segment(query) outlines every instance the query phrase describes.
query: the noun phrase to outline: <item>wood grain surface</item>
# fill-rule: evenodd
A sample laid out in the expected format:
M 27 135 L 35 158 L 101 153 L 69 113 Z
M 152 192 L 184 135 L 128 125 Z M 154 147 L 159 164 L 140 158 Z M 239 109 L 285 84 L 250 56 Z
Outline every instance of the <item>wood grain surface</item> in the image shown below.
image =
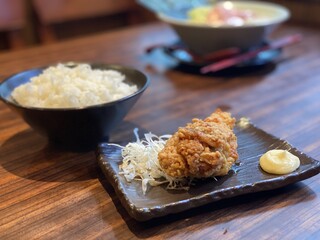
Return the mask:
M 264 239 L 320 239 L 320 175 L 286 187 L 271 191 L 257 193 L 220 201 L 180 213 L 142 223 L 138 222 L 131 218 L 120 203 L 112 187 L 106 180 L 98 166 L 94 152 L 80 153 L 67 152 L 51 147 L 46 140 L 31 129 L 20 118 L 1 102 L 0 111 L 0 239 Z M 307 28 L 300 26 L 284 25 L 275 32 L 273 37 L 279 37 L 294 33 L 302 33 L 304 38 L 301 44 L 285 48 L 276 63 L 253 71 L 236 75 L 223 76 L 219 75 L 202 76 L 184 72 L 174 68 L 172 60 L 158 51 L 148 55 L 143 52 L 150 45 L 176 42 L 177 37 L 167 25 L 156 23 L 50 45 L 0 54 L 0 76 L 2 80 L 6 77 L 21 70 L 68 61 L 100 62 L 119 64 L 134 67 L 147 73 L 152 83 L 120 126 L 111 136 L 111 141 L 119 141 L 131 137 L 134 126 L 158 134 L 171 133 L 195 117 L 203 118 L 219 107 L 228 111 L 238 118 L 244 116 L 249 118 L 258 127 L 288 142 L 313 158 L 320 160 L 320 33 L 318 29 Z

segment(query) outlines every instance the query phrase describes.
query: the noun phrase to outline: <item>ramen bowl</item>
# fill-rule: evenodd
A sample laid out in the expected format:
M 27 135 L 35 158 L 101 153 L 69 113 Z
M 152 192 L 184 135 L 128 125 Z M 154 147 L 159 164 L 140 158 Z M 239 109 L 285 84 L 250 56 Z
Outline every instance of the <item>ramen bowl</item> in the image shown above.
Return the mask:
M 211 5 L 209 0 L 207 5 L 202 5 L 194 7 L 190 6 L 176 11 L 172 11 L 162 12 L 157 14 L 158 18 L 162 21 L 169 24 L 175 31 L 183 43 L 192 51 L 198 54 L 204 54 L 223 49 L 232 47 L 236 47 L 244 50 L 252 47 L 261 45 L 263 42 L 267 41 L 270 34 L 274 29 L 290 17 L 290 13 L 287 8 L 277 4 L 259 1 L 221 1 Z M 245 14 L 251 14 L 251 18 L 240 19 Z M 223 16 L 221 18 L 214 16 L 215 10 Z M 209 11 L 211 15 L 206 16 Z M 220 8 L 220 13 L 217 9 Z

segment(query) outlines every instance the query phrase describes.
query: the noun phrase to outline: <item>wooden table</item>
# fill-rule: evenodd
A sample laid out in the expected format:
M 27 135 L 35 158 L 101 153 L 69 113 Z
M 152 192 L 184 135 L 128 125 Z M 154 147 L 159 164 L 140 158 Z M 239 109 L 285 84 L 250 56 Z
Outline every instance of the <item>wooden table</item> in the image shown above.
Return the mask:
M 14 113 L 0 102 L 0 239 L 220 239 L 320 239 L 320 175 L 280 189 L 243 196 L 214 203 L 180 213 L 142 223 L 136 221 L 130 217 L 120 203 L 112 187 L 105 179 L 97 164 L 94 152 L 81 153 L 63 152 L 48 146 L 46 141 L 31 129 Z M 122 131 L 131 131 L 134 125 L 158 134 L 171 133 L 195 117 L 203 118 L 219 107 L 230 112 L 237 117 L 246 116 L 257 126 L 274 135 L 287 141 L 313 158 L 320 160 L 320 32 L 316 29 L 294 26 L 283 26 L 275 32 L 274 38 L 294 33 L 301 33 L 305 36 L 302 43 L 285 49 L 276 65 L 236 76 L 203 76 L 187 73 L 171 68 L 172 60 L 163 55 L 155 53 L 147 56 L 144 52 L 146 47 L 159 43 L 174 43 L 178 38 L 166 24 L 152 24 L 31 49 L 0 54 L 1 78 L 22 70 L 59 62 L 78 61 L 117 63 L 137 68 L 147 73 L 151 81 L 150 86 L 127 116 L 123 124 L 112 134 L 111 139 L 121 138 Z

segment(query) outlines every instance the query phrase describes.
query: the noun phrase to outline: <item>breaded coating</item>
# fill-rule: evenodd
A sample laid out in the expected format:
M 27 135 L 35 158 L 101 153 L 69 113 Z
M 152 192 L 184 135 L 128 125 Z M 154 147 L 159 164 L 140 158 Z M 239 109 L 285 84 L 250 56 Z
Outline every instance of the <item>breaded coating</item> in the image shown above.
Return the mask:
M 189 177 L 202 178 L 226 175 L 232 166 L 238 158 L 237 147 L 237 138 L 233 132 L 233 128 L 235 123 L 235 119 L 231 117 L 231 114 L 218 109 L 208 117 L 203 120 L 195 118 L 184 127 L 180 127 L 176 133 L 168 140 L 163 150 L 158 155 L 158 159 L 161 167 L 169 176 L 177 178 Z

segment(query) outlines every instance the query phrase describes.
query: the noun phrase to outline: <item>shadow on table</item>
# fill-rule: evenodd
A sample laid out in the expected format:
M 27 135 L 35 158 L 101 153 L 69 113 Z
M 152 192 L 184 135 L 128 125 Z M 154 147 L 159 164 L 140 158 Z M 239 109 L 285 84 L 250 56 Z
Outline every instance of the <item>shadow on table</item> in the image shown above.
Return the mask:
M 139 238 L 148 238 L 160 235 L 173 236 L 174 233 L 170 234 L 171 231 L 175 232 L 180 229 L 183 233 L 188 227 L 188 231 L 197 231 L 199 225 L 206 226 L 220 225 L 231 221 L 237 218 L 245 218 L 246 216 L 255 215 L 259 214 L 262 222 L 264 217 L 263 212 L 276 210 L 300 203 L 310 201 L 316 197 L 316 194 L 307 186 L 301 182 L 286 186 L 275 190 L 271 190 L 263 192 L 249 194 L 215 202 L 179 213 L 173 214 L 143 222 L 137 221 L 130 216 L 122 205 L 113 188 L 102 176 L 99 180 L 111 198 L 118 212 L 124 220 L 132 233 Z M 222 230 L 223 234 L 227 233 L 228 229 L 227 228 Z M 117 231 L 114 231 L 115 236 L 117 236 Z M 119 231 L 119 239 L 121 234 Z
M 4 169 L 13 174 L 22 178 L 46 182 L 66 182 L 81 181 L 98 178 L 97 170 L 98 166 L 94 151 L 86 152 L 72 152 L 61 149 L 51 145 L 45 138 L 39 135 L 33 129 L 29 129 L 18 133 L 7 140 L 3 144 L 0 148 L 0 164 Z M 133 134 L 132 129 L 138 126 L 130 122 L 123 122 L 114 132 L 110 137 L 110 141 L 124 140 L 131 139 Z

